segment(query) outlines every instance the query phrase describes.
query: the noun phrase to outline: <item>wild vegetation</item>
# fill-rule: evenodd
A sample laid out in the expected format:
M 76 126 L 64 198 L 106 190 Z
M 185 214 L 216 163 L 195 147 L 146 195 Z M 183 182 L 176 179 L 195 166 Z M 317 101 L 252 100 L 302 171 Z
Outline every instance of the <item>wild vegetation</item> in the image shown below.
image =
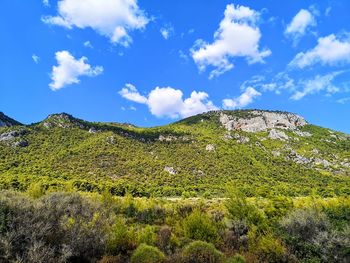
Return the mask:
M 4 191 L 0 193 L 0 262 L 128 262 L 200 262 L 223 262 L 350 262 L 350 201 L 346 198 L 331 198 L 309 197 L 293 199 L 288 197 L 277 196 L 273 198 L 247 198 L 241 193 L 231 188 L 227 193 L 227 199 L 216 200 L 194 199 L 181 199 L 173 200 L 125 197 L 115 197 L 107 192 L 101 194 L 80 194 L 76 192 L 59 192 L 46 194 L 29 191 L 21 194 L 13 191 Z
M 13 126 L 0 128 L 0 262 L 49 262 L 95 262 L 106 263 L 125 262 L 170 263 L 299 262 L 350 262 L 350 179 L 349 175 L 350 143 L 348 135 L 308 124 L 295 130 L 283 130 L 289 139 L 271 139 L 267 130 L 254 133 L 239 131 L 228 131 L 221 125 L 217 111 L 195 116 L 166 126 L 150 128 L 140 128 L 127 124 L 85 122 L 65 114 L 53 115 L 41 122 L 30 125 L 22 125 L 12 120 Z M 238 118 L 251 117 L 251 111 L 226 112 Z

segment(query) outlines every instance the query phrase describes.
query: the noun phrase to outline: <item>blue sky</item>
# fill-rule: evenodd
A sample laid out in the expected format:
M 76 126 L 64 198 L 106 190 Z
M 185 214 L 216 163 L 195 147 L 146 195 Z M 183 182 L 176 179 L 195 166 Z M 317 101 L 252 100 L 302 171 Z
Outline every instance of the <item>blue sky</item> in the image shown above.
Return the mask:
M 77 117 L 92 121 L 105 121 L 128 122 L 143 126 L 162 125 L 203 111 L 221 108 L 229 109 L 254 108 L 291 111 L 302 115 L 311 123 L 350 133 L 350 70 L 350 2 L 346 0 L 330 1 L 275 1 L 211 1 L 99 0 L 82 1 L 78 0 L 43 1 L 39 0 L 3 0 L 0 4 L 0 30 L 2 37 L 0 44 L 0 111 L 24 123 L 38 122 L 51 113 L 67 112 Z

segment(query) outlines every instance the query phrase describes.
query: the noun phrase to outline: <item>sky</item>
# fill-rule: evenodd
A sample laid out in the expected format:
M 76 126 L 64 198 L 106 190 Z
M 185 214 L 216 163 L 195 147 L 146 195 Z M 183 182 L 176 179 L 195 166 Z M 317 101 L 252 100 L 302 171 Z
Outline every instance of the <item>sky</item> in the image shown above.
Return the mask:
M 302 0 L 284 1 L 272 0 L 259 1 L 253 0 L 238 1 L 192 0 L 157 0 L 1 0 L 0 5 L 0 111 L 19 121 L 27 124 L 40 121 L 53 113 L 67 112 L 76 117 L 91 121 L 103 121 L 126 122 L 148 127 L 167 124 L 192 115 L 215 109 L 251 109 L 282 110 L 296 113 L 306 118 L 310 123 L 350 133 L 350 0 Z

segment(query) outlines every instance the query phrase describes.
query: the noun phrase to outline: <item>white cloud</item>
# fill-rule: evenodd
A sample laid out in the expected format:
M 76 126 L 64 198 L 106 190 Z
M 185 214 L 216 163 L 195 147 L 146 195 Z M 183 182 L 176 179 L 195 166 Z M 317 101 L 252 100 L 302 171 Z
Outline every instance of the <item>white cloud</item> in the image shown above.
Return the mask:
M 193 91 L 189 98 L 183 99 L 183 91 L 169 87 L 157 87 L 154 89 L 146 96 L 141 95 L 134 86 L 130 84 L 126 84 L 126 86 L 118 93 L 123 97 L 131 101 L 147 105 L 151 113 L 157 117 L 168 117 L 170 118 L 187 117 L 204 112 L 217 109 L 217 108 L 209 99 L 208 101 L 209 96 L 206 92 L 199 92 Z
M 60 0 L 58 3 L 58 16 L 46 16 L 42 18 L 42 21 L 46 23 L 65 27 L 69 29 L 76 27 L 83 29 L 86 28 L 91 28 L 100 34 L 109 38 L 112 43 L 117 43 L 127 47 L 132 42 L 132 38 L 128 35 L 130 31 L 144 28 L 149 21 L 144 12 L 139 7 L 137 4 L 137 0 L 90 0 L 86 1 L 68 0 Z
M 79 77 L 82 76 L 88 76 L 92 77 L 101 74 L 103 71 L 103 67 L 99 66 L 93 67 L 87 63 L 87 57 L 81 57 L 80 59 L 76 59 L 67 51 L 60 51 L 55 54 L 58 66 L 53 66 L 51 76 L 52 81 L 49 85 L 52 90 L 57 90 L 62 88 L 66 85 L 80 82 Z
M 334 65 L 340 63 L 350 63 L 350 39 L 348 35 L 346 38 L 340 39 L 333 34 L 330 35 L 325 37 L 318 38 L 318 44 L 312 49 L 306 52 L 301 52 L 296 55 L 289 65 L 293 67 L 304 68 L 315 64 L 320 63 L 324 65 Z
M 301 81 L 298 85 L 304 88 L 301 89 L 303 90 L 296 91 L 291 97 L 291 99 L 295 100 L 299 100 L 303 98 L 308 95 L 315 94 L 321 91 L 326 90 L 327 94 L 331 94 L 339 91 L 339 87 L 338 89 L 332 82 L 336 76 L 337 76 L 343 72 L 335 72 L 322 76 L 318 75 L 314 78 L 309 80 L 305 80 Z
M 92 49 L 93 47 L 90 41 L 85 41 L 83 44 L 85 47 L 90 48 Z
M 173 27 L 168 25 L 169 26 L 162 27 L 160 30 L 160 32 L 164 39 L 166 40 L 170 38 L 174 32 L 174 31 Z
M 226 109 L 232 109 L 241 108 L 253 103 L 256 98 L 262 95 L 262 94 L 252 87 L 248 87 L 240 96 L 232 99 L 224 99 L 223 102 L 223 107 Z
M 40 57 L 35 54 L 34 55 L 33 53 L 32 58 L 35 64 L 38 64 L 40 60 Z
M 119 92 L 120 95 L 125 98 L 131 101 L 143 104 L 147 104 L 147 98 L 139 93 L 134 85 L 127 83 Z
M 261 36 L 260 31 L 256 24 L 259 17 L 259 12 L 256 11 L 244 6 L 229 4 L 226 8 L 224 15 L 224 18 L 220 23 L 219 29 L 214 34 L 214 42 L 210 44 L 198 39 L 195 45 L 191 50 L 192 56 L 200 71 L 204 71 L 209 66 L 215 67 L 210 74 L 210 78 L 212 78 L 220 75 L 227 71 L 231 70 L 234 66 L 231 60 L 235 57 L 242 57 L 246 58 L 249 64 L 258 63 L 264 63 L 263 58 L 270 55 L 271 51 L 267 49 L 260 51 L 259 48 L 259 43 Z
M 45 7 L 49 7 L 50 5 L 49 0 L 42 0 L 42 2 Z
M 285 31 L 285 35 L 292 38 L 293 39 L 295 44 L 296 44 L 299 39 L 305 34 L 308 29 L 312 27 L 317 25 L 317 23 L 315 17 L 310 11 L 303 9 L 301 9 L 295 16 L 287 27 Z

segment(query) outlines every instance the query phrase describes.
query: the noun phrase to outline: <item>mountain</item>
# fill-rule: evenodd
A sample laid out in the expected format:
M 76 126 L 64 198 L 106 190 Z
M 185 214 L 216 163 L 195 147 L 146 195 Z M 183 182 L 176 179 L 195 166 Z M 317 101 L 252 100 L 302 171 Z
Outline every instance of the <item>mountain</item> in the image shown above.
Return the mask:
M 2 112 L 0 112 L 0 127 L 8 127 L 18 125 L 23 125 L 19 122 L 18 122 L 15 120 L 7 116 Z
M 13 124 L 0 128 L 0 187 L 24 190 L 33 183 L 40 183 L 47 189 L 57 190 L 74 188 L 81 191 L 101 192 L 107 189 L 115 195 L 124 195 L 130 193 L 135 196 L 190 196 L 221 197 L 227 185 L 233 185 L 239 188 L 249 196 L 265 196 L 279 194 L 289 196 L 303 196 L 315 193 L 325 197 L 334 196 L 348 196 L 350 179 L 350 136 L 345 134 L 310 124 L 302 117 L 292 113 L 275 111 L 251 110 L 238 110 L 234 111 L 213 111 L 190 117 L 168 125 L 150 128 L 140 128 L 129 124 L 89 122 L 75 118 L 65 113 L 51 115 L 41 122 L 29 125 L 22 125 L 7 117 L 7 123 Z

